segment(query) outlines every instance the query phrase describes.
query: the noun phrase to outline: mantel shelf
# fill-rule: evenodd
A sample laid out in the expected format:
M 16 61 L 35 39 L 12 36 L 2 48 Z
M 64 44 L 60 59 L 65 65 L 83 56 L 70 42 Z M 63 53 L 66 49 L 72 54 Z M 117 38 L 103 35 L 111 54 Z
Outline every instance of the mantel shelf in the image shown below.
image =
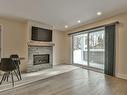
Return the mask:
M 55 46 L 55 44 L 51 42 L 32 42 L 34 41 L 26 43 L 29 45 L 27 46 Z

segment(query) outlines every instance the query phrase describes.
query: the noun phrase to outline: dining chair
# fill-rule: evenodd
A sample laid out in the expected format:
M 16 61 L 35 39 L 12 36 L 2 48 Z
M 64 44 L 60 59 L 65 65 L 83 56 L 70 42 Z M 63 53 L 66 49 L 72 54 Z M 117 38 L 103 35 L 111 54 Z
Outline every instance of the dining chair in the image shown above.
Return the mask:
M 13 54 L 11 55 L 10 56 L 10 57 L 13 61 L 17 69 L 18 74 L 20 78 L 20 80 L 22 80 L 20 68 L 19 64 L 20 65 L 21 64 L 19 56 L 17 54 Z
M 2 58 L 1 61 L 0 66 L 0 70 L 4 72 L 4 73 L 0 82 L 1 85 L 3 81 L 7 80 L 8 83 L 8 79 L 11 74 L 12 81 L 12 85 L 14 86 L 14 76 L 15 74 L 18 80 L 19 80 L 18 74 L 17 74 L 15 70 L 17 69 L 15 65 L 13 60 L 10 58 Z

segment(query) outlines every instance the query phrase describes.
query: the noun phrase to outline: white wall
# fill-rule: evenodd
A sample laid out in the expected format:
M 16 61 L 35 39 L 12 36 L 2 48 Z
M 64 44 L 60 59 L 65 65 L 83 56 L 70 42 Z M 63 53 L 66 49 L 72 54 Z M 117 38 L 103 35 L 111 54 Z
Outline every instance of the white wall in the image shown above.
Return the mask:
M 1 18 L 0 21 L 1 26 L 2 24 L 2 28 L 3 36 L 2 34 L 3 38 L 2 36 L 3 40 L 2 49 L 3 54 L 2 57 L 8 57 L 12 54 L 19 54 L 19 56 L 26 58 L 26 24 L 22 22 L 18 23 L 20 22 L 17 21 L 6 19 Z M 24 67 L 26 63 L 26 60 L 24 60 L 23 62 L 22 60 L 21 68 L 25 68 Z
M 64 36 L 64 32 L 58 31 L 59 30 L 54 30 L 53 33 L 53 43 L 55 43 L 55 45 L 53 49 L 53 61 L 54 65 L 61 64 L 61 63 L 65 63 L 65 42 L 64 38 L 65 40 Z

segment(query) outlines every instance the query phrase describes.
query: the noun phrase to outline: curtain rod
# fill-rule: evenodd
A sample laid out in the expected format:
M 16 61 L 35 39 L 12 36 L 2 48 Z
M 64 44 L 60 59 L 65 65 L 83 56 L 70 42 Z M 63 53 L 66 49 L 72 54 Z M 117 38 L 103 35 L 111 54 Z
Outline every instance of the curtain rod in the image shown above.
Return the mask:
M 85 31 L 89 31 L 90 30 L 99 28 L 111 25 L 115 24 L 119 24 L 119 21 L 117 21 L 115 22 L 103 25 L 98 26 L 91 28 L 83 30 L 76 32 L 71 33 L 67 34 L 70 35 L 83 32 Z

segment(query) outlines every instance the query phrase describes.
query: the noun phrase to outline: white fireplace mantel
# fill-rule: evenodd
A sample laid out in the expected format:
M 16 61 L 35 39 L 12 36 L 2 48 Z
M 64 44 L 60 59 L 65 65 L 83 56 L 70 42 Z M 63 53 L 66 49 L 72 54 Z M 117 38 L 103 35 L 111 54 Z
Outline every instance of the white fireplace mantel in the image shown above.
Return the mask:
M 56 45 L 52 42 L 43 42 L 35 41 L 31 41 L 27 43 L 29 47 L 30 46 L 54 46 Z

